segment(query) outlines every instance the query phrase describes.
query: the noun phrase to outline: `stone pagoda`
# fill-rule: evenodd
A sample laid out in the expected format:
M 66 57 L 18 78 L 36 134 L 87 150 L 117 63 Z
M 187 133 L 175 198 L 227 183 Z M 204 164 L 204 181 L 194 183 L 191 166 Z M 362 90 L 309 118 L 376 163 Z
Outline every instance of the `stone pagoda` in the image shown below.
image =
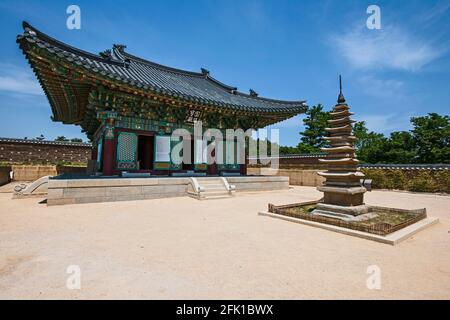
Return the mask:
M 329 127 L 325 129 L 329 135 L 323 138 L 328 141 L 330 146 L 320 149 L 327 154 L 326 159 L 320 159 L 319 161 L 328 165 L 328 171 L 317 173 L 326 178 L 324 185 L 317 188 L 320 191 L 324 193 L 323 202 L 319 202 L 312 213 L 318 215 L 349 220 L 357 219 L 356 216 L 367 213 L 369 208 L 364 203 L 363 197 L 366 190 L 361 184 L 360 180 L 365 175 L 357 169 L 358 161 L 355 156 L 354 142 L 356 141 L 356 137 L 352 133 L 352 124 L 355 122 L 349 117 L 354 114 L 349 112 L 349 108 L 342 93 L 342 84 L 341 77 L 339 77 L 340 85 L 340 91 L 337 102 L 330 114 L 332 119 L 328 120 Z

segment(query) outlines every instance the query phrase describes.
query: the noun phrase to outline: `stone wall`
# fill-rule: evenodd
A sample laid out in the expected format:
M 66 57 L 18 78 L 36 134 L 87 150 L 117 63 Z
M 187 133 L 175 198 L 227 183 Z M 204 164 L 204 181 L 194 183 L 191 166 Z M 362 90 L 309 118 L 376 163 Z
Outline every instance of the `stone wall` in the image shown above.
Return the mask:
M 18 139 L 0 138 L 0 162 L 15 163 L 31 163 L 54 164 L 65 162 L 69 162 L 86 163 L 91 157 L 91 145 L 86 143 L 79 143 L 52 141 L 42 141 Z
M 322 164 L 318 159 L 323 158 L 324 154 L 287 154 L 285 155 L 281 155 L 277 158 L 264 158 L 258 161 L 258 164 L 254 164 L 249 160 L 248 167 L 254 167 L 252 168 L 263 167 L 269 167 L 270 163 L 264 165 L 259 162 L 265 162 L 277 160 L 278 162 L 278 167 L 281 169 L 303 169 L 307 170 L 314 169 L 322 169 L 326 170 L 326 165 Z
M 268 168 L 247 168 L 247 174 L 259 175 L 270 176 L 282 176 L 289 177 L 289 181 L 291 185 L 310 186 L 318 186 L 322 185 L 325 179 L 317 174 L 318 170 L 312 170 L 290 169 L 277 169 L 279 170 Z
M 10 167 L 13 172 L 13 181 L 34 181 L 44 176 L 54 176 L 66 173 L 75 174 L 85 174 L 87 169 L 84 167 L 78 167 L 47 165 L 13 165 Z
M 361 170 L 365 175 L 365 179 L 372 179 L 372 189 L 404 190 L 417 192 L 450 193 L 450 170 L 446 169 L 441 170 L 413 169 L 409 170 L 405 169 L 395 169 L 381 168 L 377 169 L 369 168 L 362 168 Z M 268 168 L 247 168 L 247 174 L 270 176 L 288 176 L 291 185 L 310 186 L 321 186 L 325 180 L 316 173 L 323 170 L 281 169 L 277 170 Z
M 44 176 L 53 176 L 57 175 L 56 166 L 34 165 L 36 166 L 28 165 L 12 165 L 13 177 L 13 181 L 34 181 Z
M 232 177 L 232 176 L 226 178 L 229 184 L 235 185 L 237 191 L 257 191 L 278 190 L 289 189 L 289 177 L 285 176 L 260 176 L 256 177 L 246 176 L 240 176 Z

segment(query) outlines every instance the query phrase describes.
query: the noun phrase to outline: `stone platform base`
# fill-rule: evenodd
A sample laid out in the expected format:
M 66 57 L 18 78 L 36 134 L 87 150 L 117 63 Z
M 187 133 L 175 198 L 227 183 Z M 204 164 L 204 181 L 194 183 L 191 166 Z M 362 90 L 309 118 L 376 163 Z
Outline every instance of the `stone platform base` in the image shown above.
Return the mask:
M 151 178 L 102 178 L 66 179 L 59 178 L 49 179 L 48 186 L 47 205 L 57 205 L 85 203 L 137 200 L 187 196 L 188 187 L 192 180 L 187 177 L 153 177 Z M 245 191 L 281 190 L 289 188 L 289 178 L 277 176 L 240 176 L 236 177 L 226 177 L 229 184 L 234 185 L 236 192 Z
M 315 210 L 311 213 L 313 214 L 328 217 L 341 219 L 347 221 L 356 221 L 361 219 L 360 217 L 369 213 L 369 206 L 365 205 L 366 204 L 356 206 L 352 206 L 348 207 L 344 206 L 333 205 L 322 203 L 318 203 Z
M 269 212 L 258 212 L 259 215 L 283 220 L 297 223 L 337 232 L 343 234 L 361 238 L 378 242 L 391 245 L 395 245 L 411 237 L 420 231 L 433 225 L 438 223 L 440 219 L 433 217 L 428 217 L 406 227 L 385 236 L 370 233 L 341 227 L 323 223 L 312 221 L 276 214 Z

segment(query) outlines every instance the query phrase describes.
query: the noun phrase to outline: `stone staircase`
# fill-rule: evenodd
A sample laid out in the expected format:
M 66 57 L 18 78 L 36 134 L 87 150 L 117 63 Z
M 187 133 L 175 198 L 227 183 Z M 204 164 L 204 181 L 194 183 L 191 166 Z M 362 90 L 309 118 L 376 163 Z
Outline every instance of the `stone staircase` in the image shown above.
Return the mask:
M 195 198 L 199 200 L 210 199 L 228 198 L 232 196 L 235 189 L 235 186 L 229 184 L 225 177 L 190 177 L 191 183 L 188 189 L 188 195 Z

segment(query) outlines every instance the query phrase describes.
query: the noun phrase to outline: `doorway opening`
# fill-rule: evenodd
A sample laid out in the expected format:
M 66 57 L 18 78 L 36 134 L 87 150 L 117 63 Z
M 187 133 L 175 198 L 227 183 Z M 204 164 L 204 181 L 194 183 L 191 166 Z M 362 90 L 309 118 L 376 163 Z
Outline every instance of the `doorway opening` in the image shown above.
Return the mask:
M 183 137 L 183 158 L 182 169 L 185 170 L 194 170 L 194 141 L 192 138 L 184 139 Z
M 138 150 L 137 154 L 139 165 L 139 169 L 142 170 L 151 170 L 153 165 L 154 153 L 154 138 L 153 136 L 143 135 L 139 135 L 138 138 Z

